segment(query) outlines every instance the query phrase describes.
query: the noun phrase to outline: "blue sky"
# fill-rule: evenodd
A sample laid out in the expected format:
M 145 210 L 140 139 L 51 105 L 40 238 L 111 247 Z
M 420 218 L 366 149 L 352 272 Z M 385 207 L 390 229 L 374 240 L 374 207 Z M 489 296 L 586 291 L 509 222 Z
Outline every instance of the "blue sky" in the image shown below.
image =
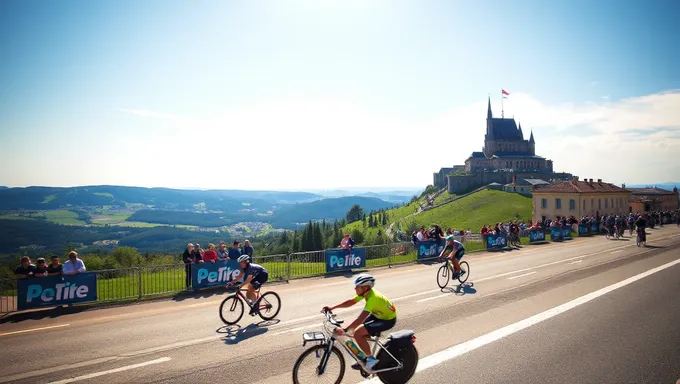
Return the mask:
M 285 1 L 4 1 L 0 3 L 0 137 L 5 145 L 0 155 L 0 186 L 113 184 L 191 188 L 292 189 L 352 187 L 425 186 L 440 167 L 458 164 L 483 144 L 487 94 L 491 94 L 494 114 L 499 114 L 501 86 L 511 93 L 505 105 L 506 114 L 521 121 L 526 134 L 534 128 L 538 154 L 553 159 L 557 170 L 619 183 L 647 183 L 680 180 L 680 168 L 674 160 L 680 146 L 680 28 L 674 18 L 680 13 L 680 1 L 587 1 L 379 1 L 293 0 Z M 655 154 L 621 169 L 604 164 L 602 157 L 615 155 L 619 151 L 642 151 Z

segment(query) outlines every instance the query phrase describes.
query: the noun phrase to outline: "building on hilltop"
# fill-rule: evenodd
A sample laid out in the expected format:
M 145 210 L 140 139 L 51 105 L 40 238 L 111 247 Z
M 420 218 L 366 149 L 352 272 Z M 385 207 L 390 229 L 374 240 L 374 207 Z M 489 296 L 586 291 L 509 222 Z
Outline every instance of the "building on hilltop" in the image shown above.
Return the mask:
M 489 97 L 486 124 L 486 130 L 484 146 L 481 152 L 473 152 L 465 161 L 465 165 L 457 165 L 450 168 L 442 168 L 438 173 L 434 173 L 433 184 L 440 188 L 447 188 L 450 193 L 459 194 L 492 183 L 506 184 L 511 183 L 514 176 L 518 179 L 537 179 L 554 181 L 559 180 L 568 180 L 572 177 L 569 173 L 554 173 L 552 161 L 535 154 L 535 141 L 532 129 L 529 140 L 525 140 L 521 125 L 516 123 L 514 119 L 498 118 L 493 117 Z
M 661 211 L 678 209 L 679 205 L 678 189 L 676 187 L 671 191 L 655 187 L 649 188 L 627 188 L 632 192 L 629 201 L 629 212 Z M 623 186 L 625 189 L 625 184 Z
M 570 181 L 565 181 L 534 187 L 532 196 L 533 202 L 533 218 L 534 222 L 558 216 L 574 216 L 578 218 L 585 216 L 599 216 L 607 214 L 627 214 L 629 210 L 628 203 L 631 192 L 628 190 L 610 183 L 606 183 L 599 179 L 595 181 L 588 179 L 581 180 L 577 177 L 573 177 Z
M 551 184 L 549 182 L 539 179 L 518 179 L 515 177 L 513 177 L 513 182 L 505 185 L 503 190 L 507 192 L 517 193 L 528 196 L 531 196 L 534 188 L 538 186 Z

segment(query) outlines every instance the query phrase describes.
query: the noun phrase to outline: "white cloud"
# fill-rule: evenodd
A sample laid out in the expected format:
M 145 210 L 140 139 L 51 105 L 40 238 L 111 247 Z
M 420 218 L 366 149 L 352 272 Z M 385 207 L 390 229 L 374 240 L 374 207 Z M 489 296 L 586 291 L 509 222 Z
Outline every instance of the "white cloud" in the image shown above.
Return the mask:
M 591 87 L 597 87 L 595 86 L 599 85 L 599 81 L 592 81 L 590 84 Z

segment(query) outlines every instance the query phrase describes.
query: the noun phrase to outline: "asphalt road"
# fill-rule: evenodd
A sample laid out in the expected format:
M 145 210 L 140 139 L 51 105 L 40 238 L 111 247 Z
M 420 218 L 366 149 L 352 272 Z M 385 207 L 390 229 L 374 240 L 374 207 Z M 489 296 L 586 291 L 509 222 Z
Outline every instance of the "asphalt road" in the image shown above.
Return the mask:
M 470 254 L 464 257 L 471 265 L 470 288 L 439 290 L 435 280 L 437 265 L 412 265 L 374 270 L 378 289 L 394 301 L 399 315 L 395 329 L 415 329 L 420 357 L 419 370 L 411 382 L 422 383 L 576 382 L 581 383 L 673 383 L 680 378 L 680 228 L 670 226 L 649 231 L 649 248 L 636 248 L 634 240 L 577 239 L 559 244 L 528 246 L 518 251 Z M 323 305 L 336 304 L 354 295 L 349 276 L 300 280 L 267 287 L 280 293 L 284 305 L 277 321 L 265 323 L 246 315 L 239 327 L 224 327 L 216 313 L 223 293 L 70 313 L 44 311 L 0 320 L 0 383 L 100 382 L 121 383 L 209 383 L 233 381 L 241 383 L 289 383 L 295 359 L 303 352 L 301 333 L 319 329 L 323 318 L 318 312 Z M 337 312 L 349 321 L 361 311 L 359 306 Z M 363 380 L 356 372 L 348 369 L 343 382 L 356 383 Z

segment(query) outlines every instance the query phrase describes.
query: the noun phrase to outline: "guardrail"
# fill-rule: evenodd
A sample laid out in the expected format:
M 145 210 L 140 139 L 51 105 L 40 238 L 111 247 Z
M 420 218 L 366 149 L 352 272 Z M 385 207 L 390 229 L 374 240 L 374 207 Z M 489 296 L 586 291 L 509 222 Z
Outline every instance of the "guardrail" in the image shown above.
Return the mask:
M 192 268 L 184 264 L 171 264 L 93 271 L 96 276 L 96 302 L 105 302 L 135 300 L 151 297 L 174 294 L 192 290 Z M 254 262 L 263 265 L 269 273 L 269 281 L 286 281 L 296 278 L 319 276 L 327 274 L 327 252 L 338 254 L 339 249 L 261 256 L 254 256 Z M 418 247 L 409 242 L 395 243 L 362 247 L 356 249 L 363 249 L 366 268 L 384 266 L 390 266 L 432 259 L 435 257 L 429 256 L 418 258 Z M 18 282 L 15 278 L 0 279 L 0 315 L 17 311 L 19 307 L 17 302 Z M 454 237 L 463 243 L 468 251 L 484 250 L 486 245 L 483 236 L 475 234 Z M 528 237 L 529 230 L 520 232 L 522 237 Z M 343 270 L 358 269 L 346 265 Z M 546 233 L 550 233 L 550 229 L 546 229 Z

